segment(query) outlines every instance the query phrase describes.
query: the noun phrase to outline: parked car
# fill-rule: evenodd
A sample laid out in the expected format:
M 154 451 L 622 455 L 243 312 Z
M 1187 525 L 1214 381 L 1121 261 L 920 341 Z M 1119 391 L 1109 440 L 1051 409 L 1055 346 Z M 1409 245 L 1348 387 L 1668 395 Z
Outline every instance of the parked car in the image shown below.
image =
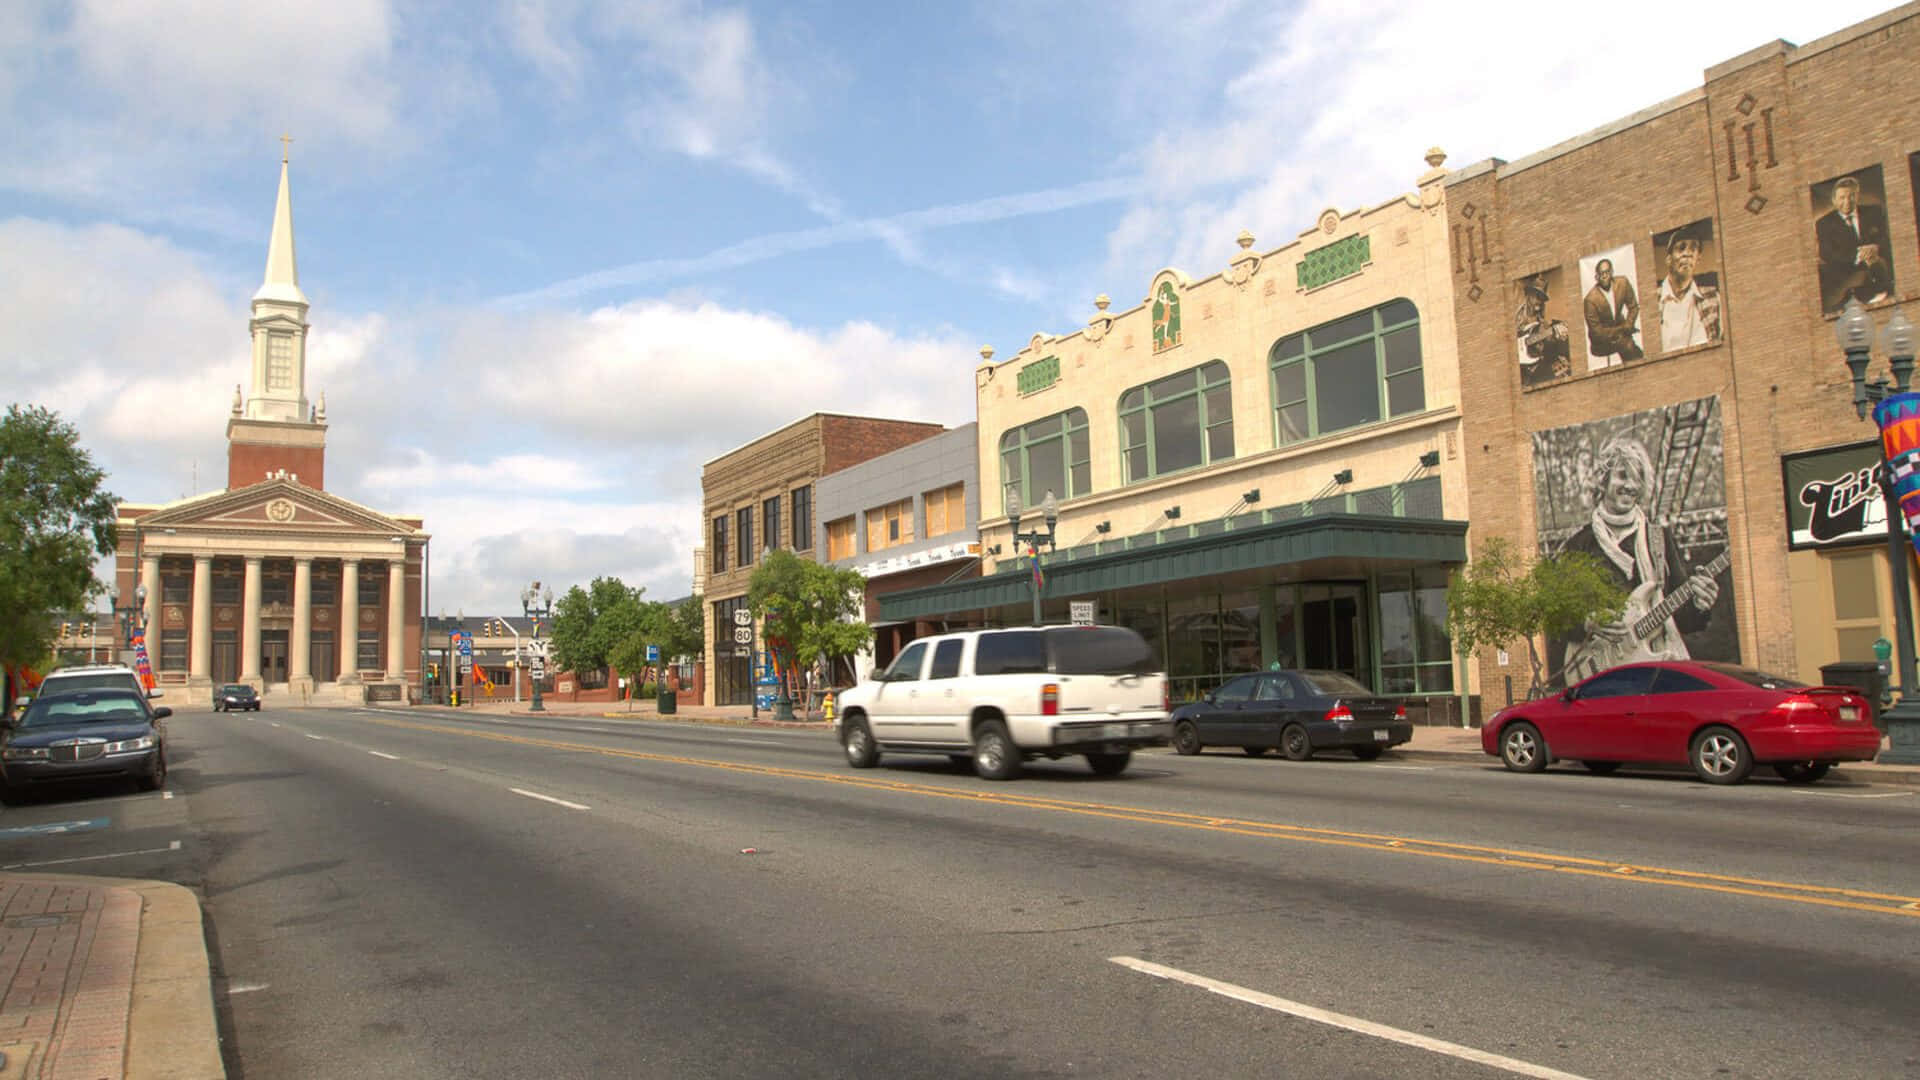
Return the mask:
M 251 685 L 242 683 L 221 685 L 217 690 L 213 697 L 214 711 L 224 711 L 243 710 L 260 711 L 261 700 Z
M 172 714 L 170 708 L 152 706 L 144 694 L 117 688 L 43 692 L 0 730 L 0 799 L 12 800 L 25 789 L 43 784 L 131 777 L 142 790 L 156 790 L 165 782 L 166 770 L 164 720 Z
M 63 667 L 45 675 L 37 692 L 44 694 L 86 689 L 124 688 L 151 698 L 163 697 L 163 691 L 159 688 L 146 689 L 136 671 L 124 664 L 95 664 Z
M 1872 724 L 1868 702 L 1853 688 L 1814 686 L 1734 664 L 1689 661 L 1630 664 L 1605 670 L 1555 696 L 1508 706 L 1482 727 L 1482 749 L 1516 772 L 1539 772 L 1553 761 L 1578 760 L 1590 771 L 1606 775 L 1625 763 L 1689 765 L 1701 780 L 1719 785 L 1743 782 L 1757 764 L 1765 764 L 1790 783 L 1811 783 L 1824 777 L 1836 762 L 1873 760 L 1880 748 L 1881 734 Z
M 1125 770 L 1134 749 L 1167 744 L 1166 678 L 1149 644 L 1134 630 L 1110 626 L 1057 626 L 958 632 L 914 640 L 883 673 L 839 695 L 839 733 L 849 764 L 856 768 L 872 768 L 884 752 L 948 754 L 956 763 L 971 763 L 980 776 L 998 781 L 1019 776 L 1024 758 L 1084 755 L 1095 774 L 1115 775 Z
M 1320 670 L 1256 672 L 1236 677 L 1196 701 L 1181 705 L 1172 712 L 1172 744 L 1178 753 L 1192 756 L 1208 746 L 1236 746 L 1254 757 L 1276 748 L 1292 760 L 1307 760 L 1318 750 L 1346 748 L 1362 761 L 1376 759 L 1387 749 L 1411 740 L 1412 728 L 1403 705 L 1378 695 L 1345 673 Z

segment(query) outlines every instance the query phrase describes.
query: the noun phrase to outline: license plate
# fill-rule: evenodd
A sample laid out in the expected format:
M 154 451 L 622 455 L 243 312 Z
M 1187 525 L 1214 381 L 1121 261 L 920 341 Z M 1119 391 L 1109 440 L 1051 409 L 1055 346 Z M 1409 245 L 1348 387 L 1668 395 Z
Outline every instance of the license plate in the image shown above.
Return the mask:
M 1372 734 L 1375 741 L 1384 742 L 1389 740 L 1390 736 L 1388 731 L 1385 730 L 1375 729 Z
M 1129 726 L 1124 723 L 1110 723 L 1102 726 L 1101 737 L 1106 738 L 1126 738 L 1129 733 Z
M 1846 722 L 1857 722 L 1860 718 L 1859 710 L 1857 706 L 1844 705 L 1839 707 L 1839 716 L 1841 721 Z

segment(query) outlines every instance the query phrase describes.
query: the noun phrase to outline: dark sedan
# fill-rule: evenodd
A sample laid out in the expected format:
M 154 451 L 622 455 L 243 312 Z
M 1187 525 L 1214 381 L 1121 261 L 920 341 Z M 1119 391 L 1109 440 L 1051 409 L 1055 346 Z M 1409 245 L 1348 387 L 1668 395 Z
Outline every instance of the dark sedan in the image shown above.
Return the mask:
M 132 778 L 142 790 L 159 790 L 166 776 L 163 720 L 172 715 L 170 707 L 153 707 L 143 695 L 127 690 L 99 689 L 40 695 L 0 730 L 0 797 L 12 799 L 28 788 L 42 784 Z
M 1173 713 L 1172 743 L 1178 753 L 1192 756 L 1207 746 L 1237 746 L 1255 757 L 1277 747 L 1291 760 L 1306 760 L 1321 749 L 1347 749 L 1362 761 L 1378 758 L 1383 751 L 1411 740 L 1412 727 L 1401 704 L 1377 695 L 1347 674 L 1320 670 L 1258 672 L 1234 678 L 1196 702 L 1180 705 Z
M 1690 661 L 1632 664 L 1605 670 L 1555 696 L 1503 708 L 1482 729 L 1483 750 L 1517 772 L 1538 772 L 1557 760 L 1577 760 L 1593 773 L 1608 774 L 1624 764 L 1687 764 L 1705 782 L 1728 785 L 1745 779 L 1756 764 L 1769 764 L 1780 777 L 1795 784 L 1818 781 L 1838 762 L 1873 760 L 1882 744 L 1866 699 L 1850 688 L 1809 686 L 1791 679 L 1732 664 Z
M 260 711 L 261 700 L 252 686 L 248 684 L 229 684 L 219 687 L 214 695 L 214 711 L 224 711 L 243 710 Z

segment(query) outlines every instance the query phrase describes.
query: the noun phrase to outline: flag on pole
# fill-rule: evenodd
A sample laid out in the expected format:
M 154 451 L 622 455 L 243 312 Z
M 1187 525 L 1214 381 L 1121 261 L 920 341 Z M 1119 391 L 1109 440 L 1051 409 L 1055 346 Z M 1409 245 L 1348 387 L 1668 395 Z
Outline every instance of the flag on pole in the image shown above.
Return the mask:
M 1037 589 L 1044 588 L 1044 577 L 1037 551 L 1037 545 L 1029 544 L 1029 555 L 1032 565 L 1033 582 Z

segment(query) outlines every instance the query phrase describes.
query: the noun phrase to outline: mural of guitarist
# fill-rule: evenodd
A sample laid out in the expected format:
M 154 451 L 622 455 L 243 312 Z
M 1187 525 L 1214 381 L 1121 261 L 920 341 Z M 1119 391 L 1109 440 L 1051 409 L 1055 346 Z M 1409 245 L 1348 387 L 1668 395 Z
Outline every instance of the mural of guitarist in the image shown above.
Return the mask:
M 1616 664 L 1653 659 L 1727 659 L 1718 639 L 1732 635 L 1708 632 L 1716 610 L 1726 599 L 1721 581 L 1730 561 L 1724 543 L 1700 542 L 1701 529 L 1724 531 L 1724 499 L 1719 475 L 1717 401 L 1703 401 L 1536 435 L 1537 475 L 1547 482 L 1535 497 L 1545 496 L 1555 505 L 1542 513 L 1543 554 L 1582 552 L 1595 558 L 1630 596 L 1626 610 L 1616 622 L 1595 625 L 1547 643 L 1547 670 L 1554 685 L 1567 685 Z M 1719 550 L 1715 557 L 1694 556 L 1665 523 L 1679 518 L 1697 533 L 1693 549 Z M 1649 441 L 1663 448 L 1659 462 L 1648 450 Z M 1689 638 L 1708 646 L 1705 650 L 1690 649 Z M 1662 480 L 1678 490 L 1662 492 Z

